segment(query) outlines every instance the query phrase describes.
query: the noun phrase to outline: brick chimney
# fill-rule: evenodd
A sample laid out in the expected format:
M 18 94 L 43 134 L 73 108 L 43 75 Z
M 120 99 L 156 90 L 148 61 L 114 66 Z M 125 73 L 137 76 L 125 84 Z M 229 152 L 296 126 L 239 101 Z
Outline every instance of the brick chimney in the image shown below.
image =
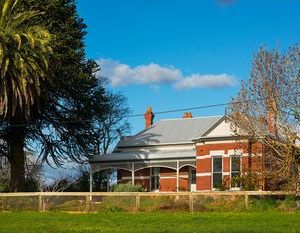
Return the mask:
M 184 111 L 183 118 L 193 118 L 193 117 L 191 112 L 185 112 Z
M 152 111 L 151 107 L 147 107 L 147 109 L 144 115 L 145 121 L 145 127 L 148 128 L 152 125 L 153 125 L 153 120 L 155 115 L 154 114 Z
M 277 113 L 275 100 L 271 98 L 270 97 L 267 103 L 268 104 L 267 109 L 267 117 L 268 129 L 271 134 L 276 135 L 277 135 L 277 128 L 276 124 L 277 118 Z

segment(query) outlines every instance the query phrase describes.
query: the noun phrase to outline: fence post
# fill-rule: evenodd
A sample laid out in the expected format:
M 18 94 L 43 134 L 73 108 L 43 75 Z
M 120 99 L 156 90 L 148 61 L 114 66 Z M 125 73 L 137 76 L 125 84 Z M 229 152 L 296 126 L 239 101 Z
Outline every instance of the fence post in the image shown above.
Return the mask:
M 45 196 L 46 195 L 42 194 L 42 202 L 43 210 L 41 211 L 45 211 L 46 209 L 46 205 Z
M 89 194 L 86 195 L 85 206 L 85 212 L 89 212 L 90 210 L 91 199 L 91 195 Z
M 194 211 L 194 198 L 192 194 L 189 194 L 189 210 L 192 214 Z
M 39 196 L 39 211 L 43 211 L 44 210 L 43 205 L 43 201 L 41 192 L 40 191 L 38 198 Z
M 245 196 L 245 206 L 247 210 L 249 207 L 249 196 L 247 193 Z
M 138 194 L 136 194 L 136 211 L 139 211 L 140 207 L 140 195 Z

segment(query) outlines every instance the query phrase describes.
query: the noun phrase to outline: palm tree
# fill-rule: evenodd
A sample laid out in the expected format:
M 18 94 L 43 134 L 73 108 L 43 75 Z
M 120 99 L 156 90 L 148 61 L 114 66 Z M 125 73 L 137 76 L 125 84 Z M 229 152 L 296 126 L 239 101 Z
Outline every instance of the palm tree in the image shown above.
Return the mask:
M 41 92 L 41 84 L 48 76 L 48 58 L 51 51 L 50 41 L 51 37 L 50 33 L 44 28 L 33 23 L 43 13 L 35 11 L 29 11 L 25 12 L 18 9 L 18 0 L 1 0 L 0 3 L 0 116 L 1 120 L 8 122 L 7 139 L 9 146 L 9 159 L 11 166 L 11 181 L 12 191 L 23 191 L 25 183 L 24 161 L 25 161 L 24 145 L 26 133 L 26 123 L 30 119 L 33 109 L 38 109 Z

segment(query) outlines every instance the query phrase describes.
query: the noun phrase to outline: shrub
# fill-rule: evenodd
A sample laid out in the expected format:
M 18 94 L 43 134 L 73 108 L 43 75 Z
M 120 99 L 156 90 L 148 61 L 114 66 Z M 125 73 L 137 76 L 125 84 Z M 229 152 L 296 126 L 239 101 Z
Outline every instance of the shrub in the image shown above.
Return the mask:
M 137 184 L 138 185 L 132 185 L 129 181 L 129 183 L 122 184 L 118 184 L 113 186 L 112 189 L 113 192 L 141 192 L 145 191 L 143 187 L 141 185 Z
M 294 211 L 298 208 L 297 203 L 297 198 L 294 196 L 287 196 L 284 200 L 280 201 L 279 205 L 279 209 L 283 211 Z

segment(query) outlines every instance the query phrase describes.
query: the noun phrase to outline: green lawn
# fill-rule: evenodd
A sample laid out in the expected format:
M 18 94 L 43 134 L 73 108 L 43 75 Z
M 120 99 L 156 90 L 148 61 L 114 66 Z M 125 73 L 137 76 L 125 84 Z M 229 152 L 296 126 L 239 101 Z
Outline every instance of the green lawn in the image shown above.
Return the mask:
M 265 212 L 215 213 L 197 213 L 193 214 L 187 213 L 126 213 L 122 212 L 110 213 L 84 214 L 50 213 L 24 212 L 8 212 L 6 213 L 0 213 L 0 232 L 11 233 L 46 233 L 77 232 L 90 233 L 94 232 L 105 233 L 137 233 L 160 232 L 180 233 L 209 232 L 270 232 L 300 232 L 300 213 Z

